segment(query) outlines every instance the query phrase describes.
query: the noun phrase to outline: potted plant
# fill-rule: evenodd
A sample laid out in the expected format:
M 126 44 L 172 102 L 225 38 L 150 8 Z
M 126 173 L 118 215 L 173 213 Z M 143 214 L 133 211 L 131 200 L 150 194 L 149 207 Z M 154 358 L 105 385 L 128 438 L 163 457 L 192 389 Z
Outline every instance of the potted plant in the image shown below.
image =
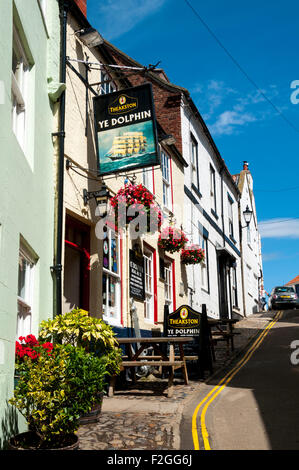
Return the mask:
M 203 261 L 205 257 L 205 255 L 204 250 L 197 245 L 193 244 L 183 249 L 181 253 L 181 262 L 186 265 L 189 264 L 197 264 Z
M 154 232 L 160 229 L 163 218 L 163 214 L 157 203 L 155 202 L 153 194 L 141 184 L 136 185 L 131 183 L 128 183 L 118 191 L 116 195 L 111 199 L 110 203 L 113 210 L 113 217 L 115 217 L 115 228 L 118 230 L 126 226 L 137 217 L 134 213 L 136 209 L 137 215 L 146 216 L 146 227 L 143 229 L 148 232 Z M 140 226 L 138 230 L 142 230 Z
M 23 356 L 24 360 L 20 365 L 21 371 L 19 382 L 14 392 L 14 397 L 10 400 L 10 404 L 16 407 L 25 418 L 28 424 L 28 431 L 11 438 L 9 442 L 9 449 L 58 449 L 69 450 L 78 448 L 78 438 L 75 433 L 79 426 L 79 419 L 82 414 L 90 410 L 95 400 L 95 395 L 103 390 L 104 378 L 106 371 L 105 364 L 93 354 L 87 353 L 82 347 L 75 347 L 69 344 L 54 344 L 46 346 L 40 344 L 31 348 L 35 352 L 34 357 Z
M 63 315 L 57 315 L 54 319 L 50 319 L 41 323 L 40 338 L 47 341 L 52 340 L 55 342 L 83 347 L 88 352 L 93 354 L 100 359 L 105 366 L 106 371 L 105 376 L 106 381 L 108 375 L 119 375 L 122 358 L 121 350 L 118 346 L 118 344 L 111 326 L 107 325 L 102 319 L 89 316 L 87 311 L 80 309 L 74 309 Z M 95 402 L 90 412 L 81 417 L 81 424 L 88 422 L 96 422 L 99 418 L 103 397 L 103 392 L 95 397 Z
M 185 234 L 181 229 L 169 226 L 162 229 L 162 230 L 159 236 L 158 242 L 158 246 L 165 251 L 172 253 L 179 251 L 184 248 L 188 240 Z

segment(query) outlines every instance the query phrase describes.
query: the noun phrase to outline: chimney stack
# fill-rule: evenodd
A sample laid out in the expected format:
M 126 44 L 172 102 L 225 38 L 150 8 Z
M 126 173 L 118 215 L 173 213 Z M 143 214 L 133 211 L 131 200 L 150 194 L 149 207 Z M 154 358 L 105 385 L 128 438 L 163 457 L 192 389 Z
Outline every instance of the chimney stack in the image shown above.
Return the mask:
M 73 0 L 77 5 L 81 11 L 84 15 L 86 18 L 87 16 L 87 0 Z
M 243 170 L 246 170 L 247 172 L 248 168 L 249 165 L 247 161 L 243 161 Z

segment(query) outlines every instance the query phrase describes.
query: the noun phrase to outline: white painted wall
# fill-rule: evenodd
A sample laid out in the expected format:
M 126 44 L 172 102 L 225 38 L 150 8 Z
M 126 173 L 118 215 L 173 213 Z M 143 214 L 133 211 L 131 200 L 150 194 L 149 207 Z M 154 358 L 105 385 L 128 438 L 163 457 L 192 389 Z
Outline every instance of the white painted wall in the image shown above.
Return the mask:
M 261 240 L 257 223 L 257 216 L 255 202 L 253 191 L 253 181 L 251 173 L 243 170 L 244 184 L 242 192 L 242 196 L 240 201 L 241 215 L 242 234 L 242 250 L 244 262 L 244 281 L 245 301 L 246 315 L 259 311 L 259 295 L 260 279 L 262 271 Z M 249 239 L 245 221 L 243 217 L 243 212 L 246 208 L 248 206 L 253 213 L 249 226 L 250 232 L 250 237 Z
M 189 238 L 192 243 L 198 243 L 199 233 L 198 227 L 202 227 L 208 231 L 208 255 L 209 289 L 203 287 L 201 267 L 198 265 L 186 267 L 188 287 L 193 289 L 192 303 L 194 308 L 199 309 L 204 302 L 207 306 L 208 315 L 217 318 L 219 313 L 218 271 L 217 266 L 217 248 L 225 246 L 229 253 L 236 257 L 238 308 L 233 309 L 237 313 L 243 315 L 243 306 L 240 258 L 226 240 L 224 242 L 223 235 L 212 225 L 216 223 L 221 232 L 224 225 L 224 233 L 229 237 L 228 202 L 228 192 L 233 202 L 234 241 L 229 240 L 239 251 L 240 247 L 238 215 L 238 193 L 232 180 L 223 171 L 223 184 L 221 178 L 220 164 L 211 145 L 203 131 L 201 123 L 186 103 L 182 102 L 181 112 L 182 130 L 183 156 L 190 166 L 185 169 L 185 185 L 200 204 L 200 207 L 191 202 L 189 197 L 185 194 L 185 229 Z M 191 132 L 198 143 L 199 193 L 192 188 L 191 175 L 191 165 L 190 138 Z M 216 216 L 212 212 L 212 199 L 210 193 L 210 164 L 215 170 L 216 196 Z M 222 199 L 221 194 L 223 194 L 223 222 L 222 219 Z

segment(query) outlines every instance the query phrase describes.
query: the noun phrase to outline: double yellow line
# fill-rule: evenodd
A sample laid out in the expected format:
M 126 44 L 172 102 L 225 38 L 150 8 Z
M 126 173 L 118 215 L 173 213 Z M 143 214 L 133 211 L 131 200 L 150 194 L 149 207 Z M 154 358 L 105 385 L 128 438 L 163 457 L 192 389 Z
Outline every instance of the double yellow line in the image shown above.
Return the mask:
M 262 332 L 247 351 L 243 357 L 230 372 L 227 373 L 220 381 L 207 395 L 198 405 L 195 410 L 192 417 L 192 433 L 194 448 L 196 450 L 200 450 L 197 426 L 197 416 L 201 407 L 205 404 L 204 408 L 202 409 L 200 418 L 201 424 L 201 432 L 204 444 L 204 450 L 211 450 L 208 433 L 205 422 L 205 418 L 208 407 L 221 392 L 237 373 L 249 360 L 253 354 L 258 348 L 275 323 L 282 317 L 282 312 L 278 311 L 274 318 Z

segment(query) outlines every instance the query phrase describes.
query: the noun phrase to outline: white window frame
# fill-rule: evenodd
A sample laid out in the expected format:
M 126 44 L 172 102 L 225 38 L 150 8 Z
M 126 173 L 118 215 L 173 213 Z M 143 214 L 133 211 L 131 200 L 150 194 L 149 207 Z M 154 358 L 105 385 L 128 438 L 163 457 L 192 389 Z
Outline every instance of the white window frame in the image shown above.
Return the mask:
M 100 80 L 101 82 L 105 82 L 106 80 L 106 83 L 101 83 L 100 86 L 100 90 L 99 90 L 101 95 L 111 93 L 117 91 L 117 87 L 113 80 L 112 80 L 110 76 L 105 70 L 101 70 L 100 73 Z M 108 79 L 109 81 L 109 82 L 107 81 Z
M 173 312 L 173 263 L 170 261 L 164 260 L 164 288 L 165 302 L 169 307 L 169 312 Z
M 232 268 L 232 293 L 233 307 L 239 308 L 238 307 L 238 301 L 237 282 L 237 270 L 236 266 Z
M 31 333 L 32 323 L 33 302 L 34 286 L 34 274 L 36 261 L 32 255 L 21 241 L 19 252 L 19 273 L 18 278 L 17 301 L 18 310 L 17 323 L 17 339 L 21 336 L 26 336 Z M 25 267 L 24 290 L 23 294 L 19 289 L 20 271 L 24 266 Z
M 171 192 L 170 161 L 170 156 L 162 150 L 161 153 L 161 165 L 162 173 L 163 195 L 163 207 L 169 210 L 171 210 Z
M 144 315 L 145 321 L 153 323 L 154 321 L 154 262 L 154 255 L 152 251 L 148 250 L 144 251 L 144 268 L 145 290 L 145 304 Z
M 11 92 L 12 108 L 12 128 L 22 149 L 25 150 L 26 144 L 26 106 L 29 70 L 29 62 L 17 29 L 15 25 L 13 25 L 13 49 L 15 50 L 18 61 L 18 65 L 15 72 L 12 70 Z
M 190 143 L 191 163 L 191 184 L 193 184 L 199 191 L 199 179 L 198 158 L 198 144 L 196 140 L 191 133 L 190 138 Z
M 217 213 L 216 200 L 216 172 L 213 166 L 211 164 L 210 166 L 210 189 L 211 205 L 211 209 L 216 213 Z
M 207 291 L 209 290 L 208 275 L 208 268 L 207 264 L 208 262 L 207 255 L 208 257 L 207 246 L 207 238 L 203 237 L 203 236 L 199 231 L 199 245 L 205 252 L 205 257 L 203 261 L 202 260 L 200 264 L 201 280 L 201 288 Z
M 228 196 L 228 215 L 229 231 L 229 235 L 230 237 L 234 237 L 234 225 L 233 208 L 233 201 Z
M 102 292 L 103 306 L 103 320 L 110 324 L 110 325 L 119 326 L 121 322 L 121 288 L 120 265 L 119 244 L 119 240 L 118 238 L 111 229 L 107 229 L 107 237 L 103 241 L 103 245 L 106 241 L 108 244 L 108 254 L 109 264 L 108 268 L 103 267 L 103 277 L 106 276 L 106 291 Z M 111 249 L 112 239 L 115 239 L 116 244 L 117 260 L 117 272 L 113 272 L 111 264 Z M 115 306 L 111 307 L 109 304 L 109 288 L 111 279 L 115 282 Z M 113 316 L 110 312 L 114 311 Z
M 154 184 L 153 179 L 153 171 L 152 167 L 148 168 L 144 168 L 143 171 L 143 186 L 145 186 L 153 195 L 153 188 Z

